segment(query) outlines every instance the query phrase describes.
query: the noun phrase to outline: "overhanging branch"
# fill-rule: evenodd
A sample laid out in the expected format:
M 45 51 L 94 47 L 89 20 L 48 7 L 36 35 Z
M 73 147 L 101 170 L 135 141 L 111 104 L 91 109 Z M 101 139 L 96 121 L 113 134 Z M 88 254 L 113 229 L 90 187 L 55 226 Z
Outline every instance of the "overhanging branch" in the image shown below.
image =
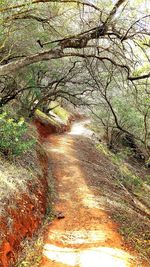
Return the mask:
M 0 12 L 4 12 L 3 13 L 8 11 L 15 10 L 15 9 L 27 7 L 30 3 L 30 6 L 32 3 L 32 5 L 40 3 L 48 3 L 52 2 L 61 3 L 72 3 L 79 4 L 85 6 L 90 7 L 98 11 L 100 11 L 100 9 L 98 7 L 91 3 L 85 1 L 75 0 L 33 0 L 32 2 L 30 1 L 29 3 L 29 1 L 19 5 L 18 3 L 18 5 L 14 5 L 4 8 L 0 8 Z
M 138 76 L 133 77 L 135 76 L 130 76 L 129 75 L 128 80 L 133 81 L 144 79 L 150 78 L 150 71 L 149 73 L 144 75 Z
M 25 57 L 25 58 L 14 61 L 7 64 L 3 65 L 0 66 L 0 75 L 6 75 L 16 71 L 28 65 L 39 62 L 40 61 L 44 61 L 66 57 L 72 57 L 91 58 L 95 58 L 101 61 L 107 61 L 114 65 L 115 66 L 124 70 L 127 74 L 127 79 L 131 81 L 139 80 L 148 78 L 150 77 L 150 73 L 144 75 L 138 76 L 131 76 L 131 71 L 129 66 L 127 65 L 121 64 L 117 62 L 109 57 L 103 57 L 93 54 L 88 54 L 72 52 L 70 53 L 65 53 L 60 49 L 52 49 L 50 50 L 49 50 L 42 52 L 29 56 Z

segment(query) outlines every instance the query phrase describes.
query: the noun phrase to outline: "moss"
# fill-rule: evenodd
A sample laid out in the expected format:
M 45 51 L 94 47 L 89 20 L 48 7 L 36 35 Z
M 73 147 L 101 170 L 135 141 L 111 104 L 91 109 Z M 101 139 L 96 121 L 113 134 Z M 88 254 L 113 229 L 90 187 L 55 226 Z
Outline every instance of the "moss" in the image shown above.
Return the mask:
M 44 121 L 51 124 L 52 125 L 58 127 L 60 127 L 60 124 L 51 117 L 46 115 L 46 114 L 41 111 L 37 109 L 35 112 L 35 116 Z
M 60 106 L 58 102 L 54 101 L 53 100 L 49 106 L 49 108 L 53 109 L 53 112 L 65 123 L 67 123 L 70 115 L 70 113 Z

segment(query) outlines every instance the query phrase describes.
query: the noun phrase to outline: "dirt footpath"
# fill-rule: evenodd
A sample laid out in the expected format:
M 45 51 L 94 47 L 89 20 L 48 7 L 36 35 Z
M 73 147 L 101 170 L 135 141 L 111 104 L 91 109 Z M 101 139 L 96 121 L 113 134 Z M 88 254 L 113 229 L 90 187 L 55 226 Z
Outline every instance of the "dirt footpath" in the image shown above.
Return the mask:
M 56 218 L 49 226 L 45 239 L 45 244 L 43 250 L 43 258 L 40 267 L 68 267 L 72 266 L 89 267 L 124 267 L 143 266 L 136 263 L 136 258 L 126 246 L 124 241 L 118 232 L 118 226 L 114 223 L 110 217 L 105 204 L 100 197 L 103 193 L 103 185 L 105 180 L 108 180 L 109 172 L 109 164 L 95 148 L 90 139 L 84 136 L 84 134 L 90 136 L 90 132 L 84 132 L 84 127 L 80 124 L 76 124 L 70 134 L 60 135 L 52 135 L 45 140 L 45 147 L 49 154 L 53 176 L 56 182 L 56 190 L 58 194 L 55 203 L 55 210 L 66 217 L 60 219 Z

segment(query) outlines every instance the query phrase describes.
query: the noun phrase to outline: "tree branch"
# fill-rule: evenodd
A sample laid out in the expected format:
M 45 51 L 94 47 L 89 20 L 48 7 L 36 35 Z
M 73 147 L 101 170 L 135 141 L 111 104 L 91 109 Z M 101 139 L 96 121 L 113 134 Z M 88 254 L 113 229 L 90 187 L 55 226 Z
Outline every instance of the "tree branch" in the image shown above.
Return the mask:
M 137 80 L 146 79 L 150 77 L 150 72 L 144 75 L 138 76 L 133 77 L 135 76 L 128 76 L 128 80 L 133 81 Z
M 11 6 L 4 8 L 0 8 L 0 12 L 4 12 L 3 13 L 8 11 L 13 10 L 20 8 L 22 8 L 28 6 L 28 4 L 33 5 L 33 4 L 44 3 L 56 2 L 57 3 L 72 3 L 79 4 L 81 5 L 90 7 L 98 11 L 100 11 L 100 9 L 98 7 L 91 3 L 83 1 L 77 0 L 34 0 L 31 2 L 32 1 L 24 3 L 19 5 L 20 4 Z
M 19 60 L 14 61 L 7 64 L 3 65 L 0 66 L 0 75 L 6 75 L 19 69 L 31 64 L 41 61 L 45 61 L 53 59 L 61 58 L 64 55 L 62 50 L 58 49 L 53 49 L 49 50 L 46 50 L 46 51 L 31 55 Z

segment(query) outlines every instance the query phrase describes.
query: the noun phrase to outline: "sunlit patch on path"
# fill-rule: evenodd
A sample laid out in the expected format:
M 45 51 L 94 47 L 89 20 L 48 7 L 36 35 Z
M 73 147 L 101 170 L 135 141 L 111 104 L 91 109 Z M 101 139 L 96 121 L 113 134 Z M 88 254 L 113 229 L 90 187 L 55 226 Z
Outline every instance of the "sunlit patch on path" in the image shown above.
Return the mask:
M 124 245 L 124 242 L 122 238 L 118 233 L 118 227 L 110 218 L 106 211 L 105 203 L 101 197 L 97 195 L 93 188 L 88 185 L 86 179 L 86 175 L 90 175 L 91 170 L 90 165 L 83 165 L 79 153 L 79 149 L 76 148 L 75 141 L 80 139 L 77 135 L 92 136 L 90 132 L 84 128 L 84 123 L 76 123 L 69 134 L 63 135 L 56 135 L 49 137 L 45 143 L 45 147 L 49 154 L 52 170 L 53 177 L 56 179 L 58 195 L 55 205 L 56 211 L 61 211 L 66 216 L 61 220 L 56 220 L 50 225 L 46 235 L 42 262 L 40 266 L 45 267 L 51 266 L 56 267 L 72 266 L 89 267 L 130 267 L 137 266 L 134 260 L 134 258 Z M 99 179 L 105 174 L 95 170 L 94 176 Z M 91 151 L 86 151 L 86 153 L 91 153 Z
M 48 244 L 44 246 L 44 254 L 47 258 L 56 262 L 66 264 L 70 266 L 92 267 L 108 266 L 111 267 L 125 267 L 130 266 L 128 260 L 129 262 L 130 255 L 127 253 L 121 250 L 112 248 L 102 247 L 92 247 L 88 249 L 83 249 L 63 248 Z
M 86 120 L 82 122 L 78 122 L 74 123 L 72 127 L 70 132 L 68 133 L 71 135 L 80 135 L 88 137 L 90 137 L 94 134 L 93 133 L 90 129 L 86 128 L 85 129 L 85 125 L 90 123 L 90 121 L 88 120 Z

